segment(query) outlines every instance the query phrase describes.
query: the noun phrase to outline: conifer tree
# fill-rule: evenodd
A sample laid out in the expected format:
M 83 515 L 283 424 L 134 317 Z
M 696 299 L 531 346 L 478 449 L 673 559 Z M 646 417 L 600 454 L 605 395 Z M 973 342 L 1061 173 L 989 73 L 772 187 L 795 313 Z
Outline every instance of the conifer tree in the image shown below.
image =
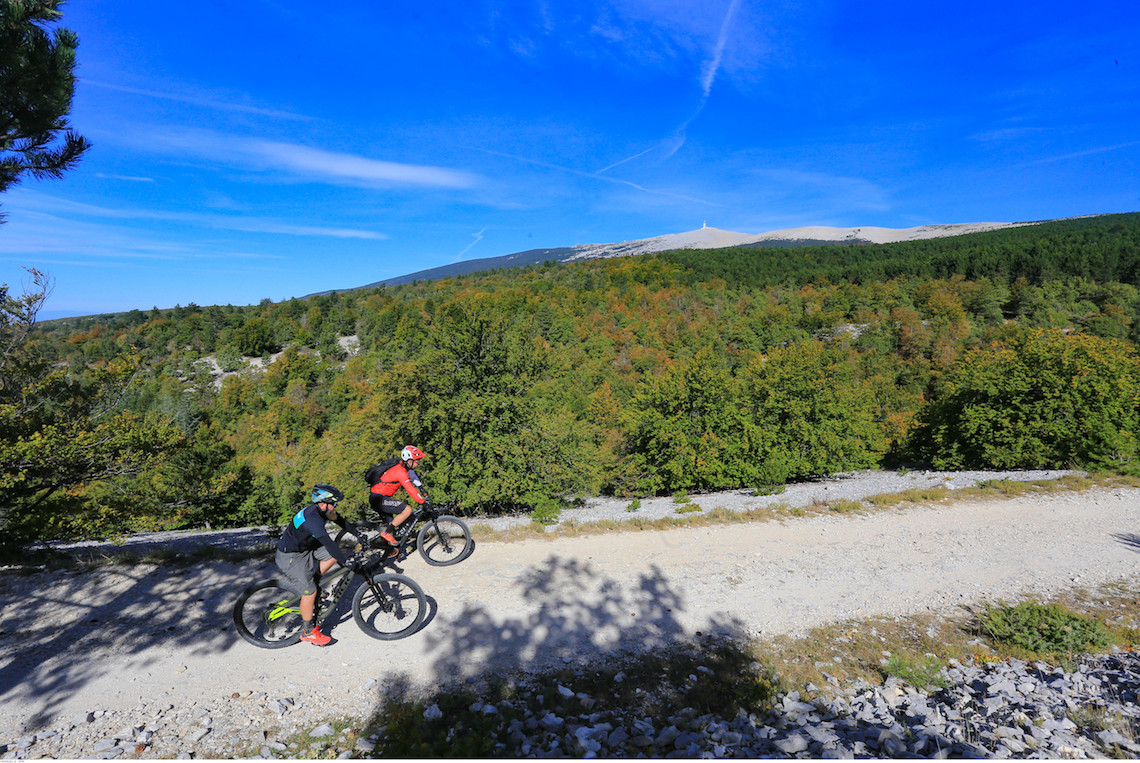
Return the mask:
M 70 129 L 67 118 L 74 93 L 77 37 L 73 31 L 64 28 L 48 29 L 48 25 L 61 19 L 60 0 L 0 0 L 0 193 L 19 181 L 23 174 L 28 173 L 37 178 L 57 178 L 74 166 L 89 147 L 88 141 Z

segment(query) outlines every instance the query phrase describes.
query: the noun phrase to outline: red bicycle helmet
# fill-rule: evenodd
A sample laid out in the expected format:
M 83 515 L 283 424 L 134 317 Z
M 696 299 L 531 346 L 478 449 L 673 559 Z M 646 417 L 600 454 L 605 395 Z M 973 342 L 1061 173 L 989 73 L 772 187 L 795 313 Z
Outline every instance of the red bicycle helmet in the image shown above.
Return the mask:
M 411 445 L 406 445 L 401 452 L 401 458 L 405 461 L 409 461 L 421 459 L 425 457 L 425 453 L 416 447 Z

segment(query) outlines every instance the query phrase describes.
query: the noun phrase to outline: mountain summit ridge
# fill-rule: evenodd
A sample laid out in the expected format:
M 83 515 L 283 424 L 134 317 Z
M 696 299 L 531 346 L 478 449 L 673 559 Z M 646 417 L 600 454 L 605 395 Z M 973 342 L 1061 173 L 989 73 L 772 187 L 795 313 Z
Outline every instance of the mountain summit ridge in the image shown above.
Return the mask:
M 501 256 L 461 261 L 379 281 L 355 288 L 370 288 L 411 283 L 418 280 L 434 280 L 498 268 L 519 267 L 550 261 L 568 262 L 624 256 L 632 256 L 679 249 L 715 249 L 737 246 L 782 247 L 832 244 L 878 244 L 961 235 L 1004 228 L 1038 224 L 1034 222 L 980 222 L 970 223 L 927 225 L 901 229 L 866 226 L 846 228 L 815 226 L 786 229 L 759 234 L 740 233 L 707 226 L 690 231 L 614 243 L 592 244 L 527 250 Z

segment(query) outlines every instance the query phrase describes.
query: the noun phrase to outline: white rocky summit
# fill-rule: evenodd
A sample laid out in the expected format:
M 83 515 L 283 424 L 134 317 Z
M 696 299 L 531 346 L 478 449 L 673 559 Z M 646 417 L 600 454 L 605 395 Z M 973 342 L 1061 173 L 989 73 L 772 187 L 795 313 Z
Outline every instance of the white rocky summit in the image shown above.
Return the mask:
M 972 223 L 928 225 L 902 229 L 867 226 L 846 228 L 815 226 L 787 229 L 758 234 L 734 232 L 707 226 L 691 231 L 611 244 L 591 244 L 574 247 L 575 251 L 566 261 L 626 256 L 681 249 L 713 249 L 773 242 L 841 242 L 881 244 L 961 235 L 1024 225 L 1033 223 L 977 222 Z

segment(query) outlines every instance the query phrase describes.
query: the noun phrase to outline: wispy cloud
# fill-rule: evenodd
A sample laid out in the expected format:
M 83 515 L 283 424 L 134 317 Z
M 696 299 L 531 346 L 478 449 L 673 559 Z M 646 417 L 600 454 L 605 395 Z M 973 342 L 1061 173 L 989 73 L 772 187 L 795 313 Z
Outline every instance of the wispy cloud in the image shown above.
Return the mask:
M 883 187 L 864 178 L 834 175 L 826 173 L 789 169 L 758 168 L 749 173 L 769 187 L 763 191 L 770 205 L 788 208 L 796 205 L 801 210 L 816 210 L 804 216 L 809 220 L 813 213 L 817 219 L 830 219 L 837 209 L 847 213 L 853 210 L 883 211 L 890 208 L 889 195 Z
M 1046 131 L 1046 128 L 1040 127 L 1013 127 L 1009 128 L 1003 128 L 985 131 L 973 135 L 972 139 L 983 143 L 987 142 L 1016 140 L 1040 134 Z
M 348 228 L 293 225 L 257 218 L 229 218 L 217 216 L 199 216 L 202 222 L 215 227 L 244 232 L 265 233 L 298 236 L 311 236 L 347 239 L 382 240 L 389 238 L 387 234 Z M 191 216 L 191 220 L 198 216 Z
M 1140 141 L 1133 141 L 1124 143 L 1097 147 L 1070 153 L 1047 157 L 1024 163 L 1018 166 L 1030 166 L 1057 162 L 1121 150 L 1140 145 Z
M 337 153 L 294 144 L 253 140 L 245 143 L 250 151 L 281 167 L 312 176 L 336 180 L 386 183 L 390 184 L 452 188 L 467 188 L 476 184 L 476 177 L 470 173 L 437 167 L 405 164 L 372 159 L 350 154 Z
M 731 0 L 722 22 L 716 43 L 710 60 L 705 64 L 700 79 L 701 95 L 697 106 L 692 115 L 674 130 L 673 134 L 667 143 L 668 147 L 665 159 L 670 158 L 677 153 L 684 144 L 687 138 L 687 130 L 690 124 L 698 118 L 705 108 L 720 69 L 731 28 L 731 23 L 739 4 L 739 0 Z
M 295 144 L 193 129 L 154 129 L 145 137 L 149 144 L 175 151 L 181 155 L 190 154 L 199 158 L 245 168 L 286 173 L 292 178 L 332 184 L 371 187 L 423 187 L 461 189 L 475 187 L 481 180 L 470 172 L 439 167 L 392 162 Z
M 138 220 L 179 223 L 206 228 L 296 236 L 311 236 L 344 239 L 383 240 L 388 238 L 387 234 L 353 228 L 304 225 L 267 218 L 186 212 L 176 212 L 128 207 L 110 208 L 70 201 L 42 194 L 27 193 L 13 196 L 12 209 L 21 209 L 30 214 L 51 215 L 57 219 L 74 221 L 89 218 L 124 220 Z
M 0 238 L 0 261 L 19 262 L 24 263 L 33 260 L 32 264 L 89 264 L 111 260 L 178 260 L 190 255 L 191 251 L 183 242 L 172 242 L 153 235 L 103 222 L 94 222 L 43 213 L 26 211 L 15 215 Z
M 709 59 L 702 68 L 699 79 L 700 91 L 699 101 L 692 114 L 672 131 L 671 135 L 659 143 L 634 155 L 618 161 L 598 171 L 599 174 L 645 155 L 660 148 L 664 153 L 663 159 L 667 160 L 676 154 L 687 140 L 687 131 L 691 123 L 697 119 L 704 110 L 721 67 L 725 52 L 732 28 L 732 22 L 739 6 L 740 0 L 731 0 L 722 20 L 716 42 Z
M 711 59 L 706 65 L 701 78 L 701 85 L 703 98 L 702 105 L 708 98 L 720 68 L 730 31 L 731 23 L 739 5 L 739 0 L 731 0 L 722 22 L 717 41 Z
M 182 93 L 157 91 L 85 79 L 80 79 L 80 86 L 90 85 L 99 88 L 157 99 L 191 104 L 218 110 L 254 114 L 279 119 L 302 121 L 310 121 L 310 117 L 286 111 L 270 109 L 213 98 L 191 95 Z
M 128 176 L 100 173 L 96 173 L 96 177 L 106 179 L 130 182 L 139 182 L 152 183 L 156 182 L 154 178 L 135 176 Z

